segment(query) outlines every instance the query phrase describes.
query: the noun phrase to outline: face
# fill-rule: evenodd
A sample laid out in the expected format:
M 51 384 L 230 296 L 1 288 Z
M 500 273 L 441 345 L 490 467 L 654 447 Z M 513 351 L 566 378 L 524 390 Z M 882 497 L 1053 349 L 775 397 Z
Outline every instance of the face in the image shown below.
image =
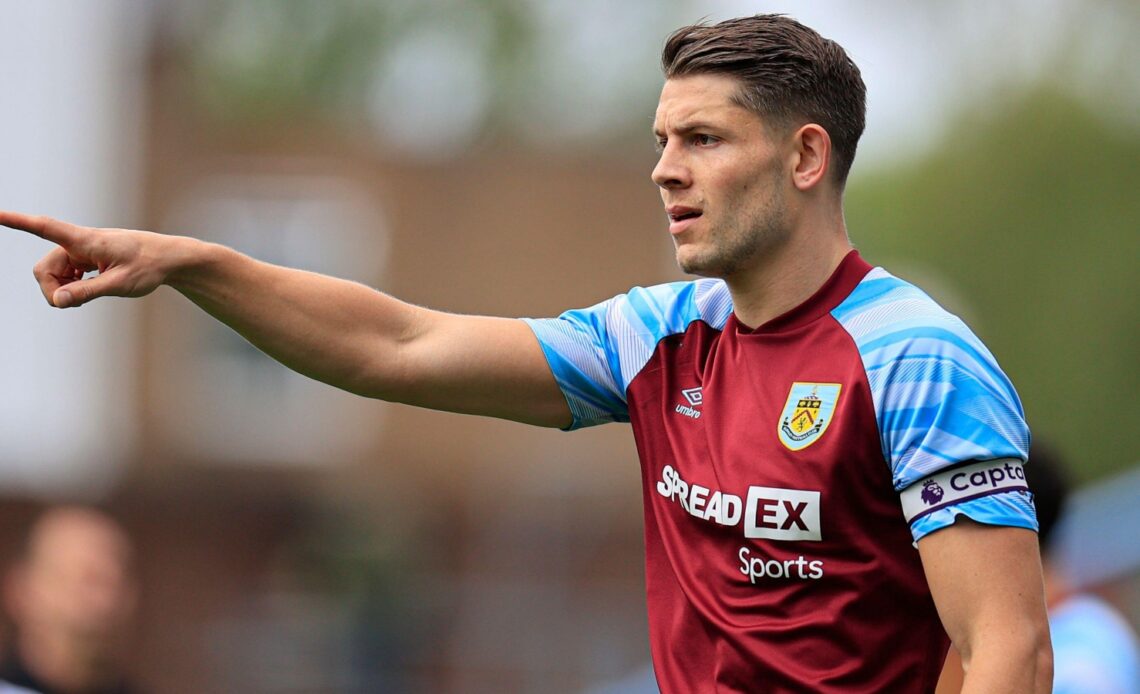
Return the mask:
M 679 266 L 689 274 L 729 278 L 747 269 L 768 252 L 778 247 L 791 235 L 787 203 L 789 181 L 786 172 L 787 144 L 753 112 L 731 101 L 738 87 L 737 79 L 721 75 L 695 75 L 666 80 L 653 124 L 661 156 L 651 176 L 660 189 Z
M 134 605 L 134 589 L 128 566 L 129 547 L 120 530 L 100 517 L 64 512 L 45 521 L 35 537 L 30 554 L 23 569 L 23 580 L 18 598 L 21 622 L 27 626 L 58 635 L 107 642 L 105 646 L 111 647 L 111 640 L 130 619 Z

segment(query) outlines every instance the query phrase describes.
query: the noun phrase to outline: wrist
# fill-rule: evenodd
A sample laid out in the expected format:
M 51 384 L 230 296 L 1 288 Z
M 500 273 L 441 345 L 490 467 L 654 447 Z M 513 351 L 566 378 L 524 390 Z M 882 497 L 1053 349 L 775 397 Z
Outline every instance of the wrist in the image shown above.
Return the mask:
M 163 257 L 167 259 L 167 264 L 164 283 L 181 292 L 192 292 L 222 262 L 227 249 L 220 245 L 185 236 L 168 236 L 167 246 L 163 251 Z

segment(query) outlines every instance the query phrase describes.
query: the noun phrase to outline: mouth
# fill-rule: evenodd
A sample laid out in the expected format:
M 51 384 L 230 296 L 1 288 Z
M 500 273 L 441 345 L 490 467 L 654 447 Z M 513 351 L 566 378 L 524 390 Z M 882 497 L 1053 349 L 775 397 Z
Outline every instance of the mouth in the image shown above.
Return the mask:
M 674 235 L 680 234 L 702 216 L 703 212 L 699 209 L 682 206 L 671 206 L 666 209 L 667 215 L 670 221 L 669 228 L 670 233 Z

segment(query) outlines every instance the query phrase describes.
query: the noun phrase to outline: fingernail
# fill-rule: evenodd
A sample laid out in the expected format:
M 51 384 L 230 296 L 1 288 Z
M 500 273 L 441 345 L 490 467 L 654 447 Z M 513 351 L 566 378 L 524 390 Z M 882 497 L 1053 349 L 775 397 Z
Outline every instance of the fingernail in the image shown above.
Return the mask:
M 70 292 L 66 290 L 59 290 L 54 295 L 55 305 L 59 308 L 68 308 L 72 303 L 72 296 Z

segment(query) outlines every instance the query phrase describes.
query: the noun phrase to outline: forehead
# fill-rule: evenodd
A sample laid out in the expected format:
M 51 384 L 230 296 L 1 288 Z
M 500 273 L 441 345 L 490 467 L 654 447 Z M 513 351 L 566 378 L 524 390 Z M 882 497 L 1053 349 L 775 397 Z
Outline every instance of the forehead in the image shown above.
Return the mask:
M 94 557 L 104 557 L 113 562 L 125 561 L 130 552 L 129 542 L 118 527 L 101 517 L 80 511 L 60 511 L 42 520 L 29 542 L 29 561 L 43 566 L 80 565 Z
M 709 74 L 699 74 L 667 79 L 663 87 L 655 116 L 654 126 L 657 131 L 696 121 L 725 121 L 755 115 L 733 100 L 740 87 L 740 82 L 735 78 L 723 75 Z

